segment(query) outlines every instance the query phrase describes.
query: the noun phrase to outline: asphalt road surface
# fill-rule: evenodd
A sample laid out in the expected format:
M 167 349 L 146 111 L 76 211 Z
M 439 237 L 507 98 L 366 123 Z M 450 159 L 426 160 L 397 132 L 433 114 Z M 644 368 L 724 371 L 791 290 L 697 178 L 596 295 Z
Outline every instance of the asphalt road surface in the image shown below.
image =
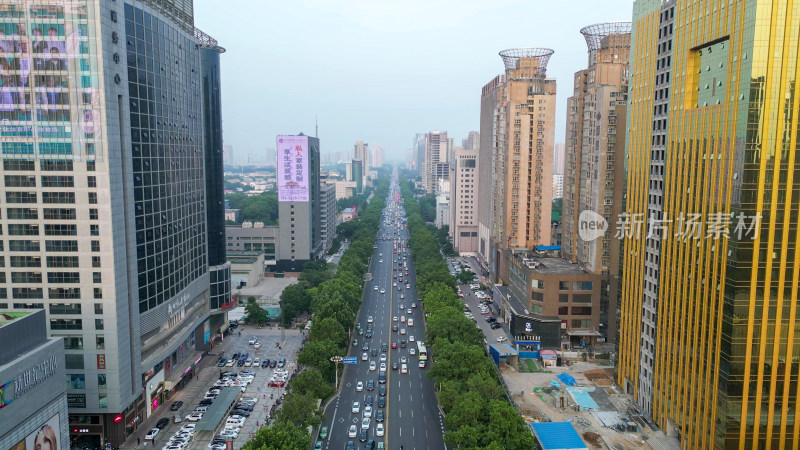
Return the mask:
M 403 255 L 400 249 L 394 254 L 394 242 L 406 242 L 409 232 L 398 230 L 396 223 L 402 211 L 401 203 L 393 201 L 398 188 L 394 184 L 389 194 L 389 199 L 370 266 L 373 279 L 367 282 L 362 306 L 357 321 L 366 332 L 369 317 L 372 316 L 373 334 L 370 339 L 353 331 L 349 355 L 357 357 L 358 364 L 345 366 L 340 392 L 329 404 L 325 411 L 327 419 L 322 425 L 328 427 L 329 433 L 323 444 L 324 449 L 345 449 L 348 441 L 354 441 L 354 448 L 362 448 L 365 442 L 359 440 L 359 436 L 349 437 L 349 427 L 354 424 L 359 434 L 362 428 L 366 396 L 372 397 L 372 413 L 366 438 L 384 442 L 387 449 L 443 449 L 443 421 L 434 392 L 433 382 L 427 378 L 427 368 L 418 368 L 418 355 L 410 355 L 410 348 L 417 348 L 417 341 L 425 341 L 423 306 L 417 299 L 414 269 L 409 250 Z M 379 408 L 381 355 L 386 355 L 386 383 L 385 408 Z M 391 368 L 394 361 L 399 365 L 402 357 L 407 358 L 408 374 Z M 377 423 L 384 423 L 385 436 L 376 436 Z M 362 361 L 363 344 L 368 344 L 367 361 Z M 383 411 L 385 421 L 377 422 L 376 416 L 379 410 Z M 359 402 L 359 413 L 352 413 L 353 402 Z M 359 381 L 364 384 L 363 392 L 355 390 Z M 368 390 L 368 380 L 374 381 L 374 390 Z M 404 263 L 408 264 L 401 272 L 396 269 Z M 414 326 L 408 326 L 408 318 L 414 319 Z M 392 324 L 398 325 L 398 332 L 392 332 Z M 381 352 L 382 343 L 387 345 L 387 352 Z M 401 348 L 401 339 L 408 343 L 405 348 Z M 377 367 L 372 371 L 369 366 L 374 361 Z M 392 350 L 392 343 L 397 343 L 397 348 Z M 354 337 L 358 346 L 351 345 Z M 399 334 L 404 327 L 406 335 Z M 396 315 L 399 321 L 392 321 Z M 401 322 L 404 315 L 407 322 Z

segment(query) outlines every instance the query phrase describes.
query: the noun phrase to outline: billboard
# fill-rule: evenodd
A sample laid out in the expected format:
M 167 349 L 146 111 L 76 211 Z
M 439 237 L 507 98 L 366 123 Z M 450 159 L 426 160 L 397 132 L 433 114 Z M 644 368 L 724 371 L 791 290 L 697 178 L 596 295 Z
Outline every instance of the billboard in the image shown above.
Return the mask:
M 278 197 L 279 202 L 309 202 L 309 163 L 308 159 L 309 153 L 308 136 L 280 135 L 276 138 L 277 157 Z
M 24 450 L 49 449 L 56 450 L 62 448 L 59 442 L 61 436 L 59 420 L 59 413 L 52 417 L 44 424 L 31 433 L 23 440 L 10 448 L 13 450 Z M 63 447 L 68 447 L 65 444 Z

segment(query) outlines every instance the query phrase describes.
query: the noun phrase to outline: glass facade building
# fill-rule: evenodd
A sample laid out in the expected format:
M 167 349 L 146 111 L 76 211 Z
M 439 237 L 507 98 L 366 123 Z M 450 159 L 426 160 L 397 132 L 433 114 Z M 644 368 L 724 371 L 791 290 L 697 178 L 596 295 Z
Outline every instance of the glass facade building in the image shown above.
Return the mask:
M 754 0 L 735 2 L 638 0 L 634 5 L 627 141 L 627 214 L 640 218 L 642 233 L 624 241 L 618 381 L 668 434 L 680 436 L 682 448 L 701 449 L 798 448 L 800 444 L 797 401 L 800 366 L 800 323 L 796 308 L 800 283 L 798 220 L 800 196 L 798 149 L 798 30 L 800 10 L 792 4 Z M 645 228 L 648 223 L 657 223 L 651 234 Z
M 192 368 L 196 356 L 208 347 L 211 338 L 225 321 L 220 307 L 229 297 L 229 270 L 225 273 L 224 234 L 209 235 L 210 188 L 206 175 L 216 173 L 207 159 L 208 149 L 221 148 L 219 117 L 219 52 L 216 59 L 215 100 L 204 95 L 203 73 L 210 73 L 204 55 L 209 43 L 194 27 L 191 2 L 163 0 L 135 2 L 95 0 L 0 0 L 0 198 L 0 308 L 15 311 L 42 309 L 46 312 L 49 336 L 64 339 L 70 429 L 86 430 L 71 436 L 73 446 L 118 445 L 181 386 L 180 374 Z M 221 299 L 214 303 L 210 279 L 216 279 Z M 208 271 L 215 266 L 224 270 L 211 276 Z M 122 422 L 111 420 L 121 414 Z

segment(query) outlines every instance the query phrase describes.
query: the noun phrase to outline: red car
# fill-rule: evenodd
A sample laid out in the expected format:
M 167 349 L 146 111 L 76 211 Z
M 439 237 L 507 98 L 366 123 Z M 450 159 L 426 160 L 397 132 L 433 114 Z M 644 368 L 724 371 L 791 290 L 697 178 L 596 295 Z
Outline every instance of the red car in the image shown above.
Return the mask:
M 285 382 L 277 380 L 274 380 L 269 382 L 268 386 L 273 387 L 283 387 L 285 383 Z
M 397 349 L 397 344 L 398 343 L 394 342 L 392 344 L 392 349 Z

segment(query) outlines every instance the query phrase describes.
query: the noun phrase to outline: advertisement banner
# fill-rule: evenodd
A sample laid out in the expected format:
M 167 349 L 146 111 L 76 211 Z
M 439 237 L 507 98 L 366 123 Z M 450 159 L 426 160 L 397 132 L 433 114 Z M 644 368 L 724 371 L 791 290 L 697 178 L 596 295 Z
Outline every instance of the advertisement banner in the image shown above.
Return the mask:
M 309 202 L 309 166 L 308 155 L 309 151 L 308 136 L 280 135 L 276 137 L 277 159 L 277 169 L 279 202 Z
M 31 433 L 22 441 L 11 447 L 14 450 L 58 449 L 62 448 L 62 444 L 58 442 L 60 438 L 60 433 L 59 414 L 56 414 L 47 421 L 43 426 L 39 427 L 35 431 Z

